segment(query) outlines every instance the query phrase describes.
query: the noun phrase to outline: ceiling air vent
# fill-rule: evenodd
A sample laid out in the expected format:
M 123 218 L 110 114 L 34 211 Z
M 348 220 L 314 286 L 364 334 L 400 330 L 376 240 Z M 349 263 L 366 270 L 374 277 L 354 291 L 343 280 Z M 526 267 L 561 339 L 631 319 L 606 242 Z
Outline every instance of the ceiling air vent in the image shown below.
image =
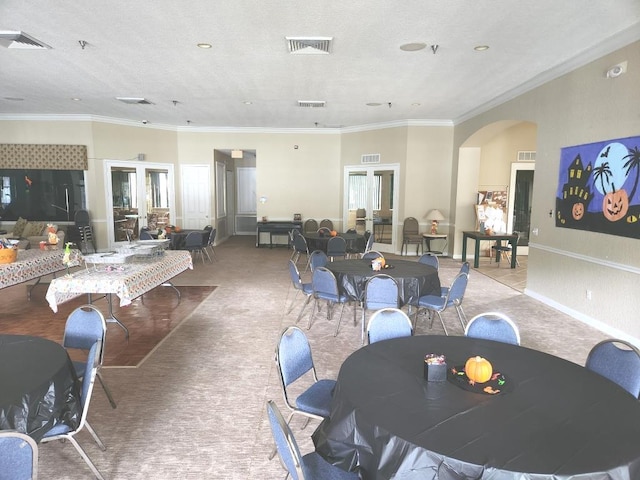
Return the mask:
M 116 99 L 124 103 L 129 104 L 131 104 L 152 105 L 153 103 L 148 100 L 144 98 L 138 97 L 116 97 Z
M 318 108 L 325 107 L 326 105 L 326 101 L 300 101 L 299 99 L 298 104 L 299 107 L 312 108 Z
M 380 154 L 363 154 L 361 158 L 361 163 L 364 164 L 376 164 L 380 163 Z
M 329 54 L 332 40 L 332 37 L 285 37 L 288 45 L 289 53 L 299 55 L 318 54 Z
M 7 48 L 24 49 L 51 49 L 51 47 L 21 31 L 0 31 L 0 45 L 1 45 Z

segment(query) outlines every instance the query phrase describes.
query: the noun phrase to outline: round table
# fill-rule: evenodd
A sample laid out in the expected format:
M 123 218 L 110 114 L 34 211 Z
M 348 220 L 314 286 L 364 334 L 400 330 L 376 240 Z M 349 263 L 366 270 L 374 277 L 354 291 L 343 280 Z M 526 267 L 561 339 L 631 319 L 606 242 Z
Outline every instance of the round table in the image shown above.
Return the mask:
M 313 435 L 317 451 L 326 459 L 346 470 L 360 471 L 363 479 L 415 478 L 534 480 L 637 480 L 640 476 L 640 402 L 616 384 L 576 364 L 542 352 L 498 342 L 461 337 L 417 336 L 379 342 L 357 350 L 342 365 L 335 388 L 330 419 L 323 421 Z M 426 353 L 446 354 L 448 367 L 463 365 L 468 357 L 479 355 L 488 359 L 507 379 L 506 393 L 492 395 L 465 390 L 450 379 L 443 382 L 424 381 L 423 360 Z
M 422 264 L 416 261 L 398 260 L 389 260 L 389 267 L 378 272 L 372 270 L 371 260 L 354 259 L 356 260 L 342 260 L 329 263 L 325 266 L 333 272 L 342 291 L 353 300 L 363 301 L 366 281 L 377 274 L 388 274 L 398 282 L 401 305 L 410 304 L 416 304 L 419 297 L 425 295 L 434 294 L 440 296 L 441 292 L 440 282 L 437 270 L 431 266 Z
M 170 249 L 175 250 L 179 250 L 184 248 L 186 240 L 187 235 L 191 232 L 197 232 L 202 233 L 205 246 L 210 234 L 209 230 L 189 229 L 182 229 L 178 232 L 172 232 L 167 236 L 170 240 Z
M 79 382 L 70 359 L 65 349 L 59 344 L 43 338 L 19 335 L 0 335 L 0 430 L 12 429 L 29 435 L 37 441 L 54 426 L 61 423 L 77 428 L 81 414 Z
M 345 239 L 346 245 L 346 253 L 363 253 L 366 247 L 366 242 L 363 234 L 352 233 L 339 233 L 336 235 Z M 330 235 L 321 235 L 317 233 L 304 233 L 304 237 L 307 243 L 309 251 L 320 250 L 326 253 L 328 241 L 332 238 Z

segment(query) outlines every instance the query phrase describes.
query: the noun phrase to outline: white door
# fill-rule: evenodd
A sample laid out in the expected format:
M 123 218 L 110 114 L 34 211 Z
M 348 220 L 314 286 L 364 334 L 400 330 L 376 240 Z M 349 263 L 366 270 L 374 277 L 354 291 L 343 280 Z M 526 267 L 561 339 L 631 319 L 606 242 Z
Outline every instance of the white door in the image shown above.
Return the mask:
M 344 230 L 355 227 L 360 233 L 361 221 L 356 220 L 358 209 L 365 209 L 364 229 L 370 231 L 374 236 L 374 242 L 373 249 L 382 252 L 395 252 L 397 243 L 395 227 L 398 199 L 399 165 L 356 166 L 346 166 L 344 172 L 344 181 L 343 220 Z
M 183 165 L 181 168 L 181 183 L 183 214 L 182 223 L 183 228 L 188 229 L 201 229 L 205 226 L 211 224 L 211 214 L 210 210 L 211 202 L 211 190 L 210 167 L 207 165 Z

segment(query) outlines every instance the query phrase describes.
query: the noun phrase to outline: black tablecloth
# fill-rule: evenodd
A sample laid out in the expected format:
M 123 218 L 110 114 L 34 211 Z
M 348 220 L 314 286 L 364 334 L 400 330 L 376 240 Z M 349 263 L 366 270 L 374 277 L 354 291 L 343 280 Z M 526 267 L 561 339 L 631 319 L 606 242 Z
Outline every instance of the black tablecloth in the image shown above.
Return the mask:
M 0 335 L 0 430 L 13 429 L 26 434 L 39 441 L 46 432 L 59 423 L 63 423 L 73 428 L 77 427 L 81 414 L 79 383 L 67 352 L 61 345 L 43 338 L 17 335 Z
M 615 384 L 578 365 L 538 351 L 502 343 L 463 337 L 417 336 L 374 343 L 353 353 L 341 367 L 333 399 L 330 419 L 323 421 L 313 435 L 317 451 L 326 459 L 346 470 L 360 471 L 363 479 L 416 478 L 457 480 L 478 479 L 521 480 L 640 480 L 640 402 Z M 479 355 L 488 359 L 512 384 L 511 390 L 503 394 L 489 395 L 467 391 L 451 382 L 426 382 L 423 377 L 423 360 L 426 353 L 446 354 L 448 366 L 463 365 L 468 357 Z
M 352 299 L 360 301 L 363 299 L 365 286 L 367 279 L 379 273 L 388 274 L 398 281 L 401 304 L 403 305 L 408 303 L 415 304 L 420 296 L 435 294 L 440 296 L 441 288 L 437 270 L 433 267 L 415 261 L 397 260 L 388 261 L 390 268 L 376 272 L 372 270 L 370 260 L 355 259 L 357 260 L 342 260 L 331 262 L 327 266 L 334 274 L 342 291 Z
M 339 233 L 338 236 L 344 237 L 346 244 L 346 249 L 347 253 L 363 253 L 366 247 L 366 242 L 363 235 L 355 233 Z M 305 233 L 304 237 L 310 252 L 317 250 L 327 252 L 327 245 L 330 238 L 333 238 L 328 235 L 321 236 L 317 233 Z

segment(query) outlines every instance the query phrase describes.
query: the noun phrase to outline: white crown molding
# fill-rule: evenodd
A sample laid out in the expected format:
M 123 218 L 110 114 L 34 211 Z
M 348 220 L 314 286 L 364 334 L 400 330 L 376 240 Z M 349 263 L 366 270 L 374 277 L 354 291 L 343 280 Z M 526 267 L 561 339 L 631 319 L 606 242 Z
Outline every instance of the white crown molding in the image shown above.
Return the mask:
M 637 25 L 633 26 L 620 32 L 597 45 L 582 52 L 568 60 L 561 63 L 555 67 L 544 72 L 536 76 L 519 86 L 506 92 L 495 98 L 467 112 L 454 120 L 455 126 L 483 113 L 559 77 L 630 44 L 640 40 L 640 30 Z

